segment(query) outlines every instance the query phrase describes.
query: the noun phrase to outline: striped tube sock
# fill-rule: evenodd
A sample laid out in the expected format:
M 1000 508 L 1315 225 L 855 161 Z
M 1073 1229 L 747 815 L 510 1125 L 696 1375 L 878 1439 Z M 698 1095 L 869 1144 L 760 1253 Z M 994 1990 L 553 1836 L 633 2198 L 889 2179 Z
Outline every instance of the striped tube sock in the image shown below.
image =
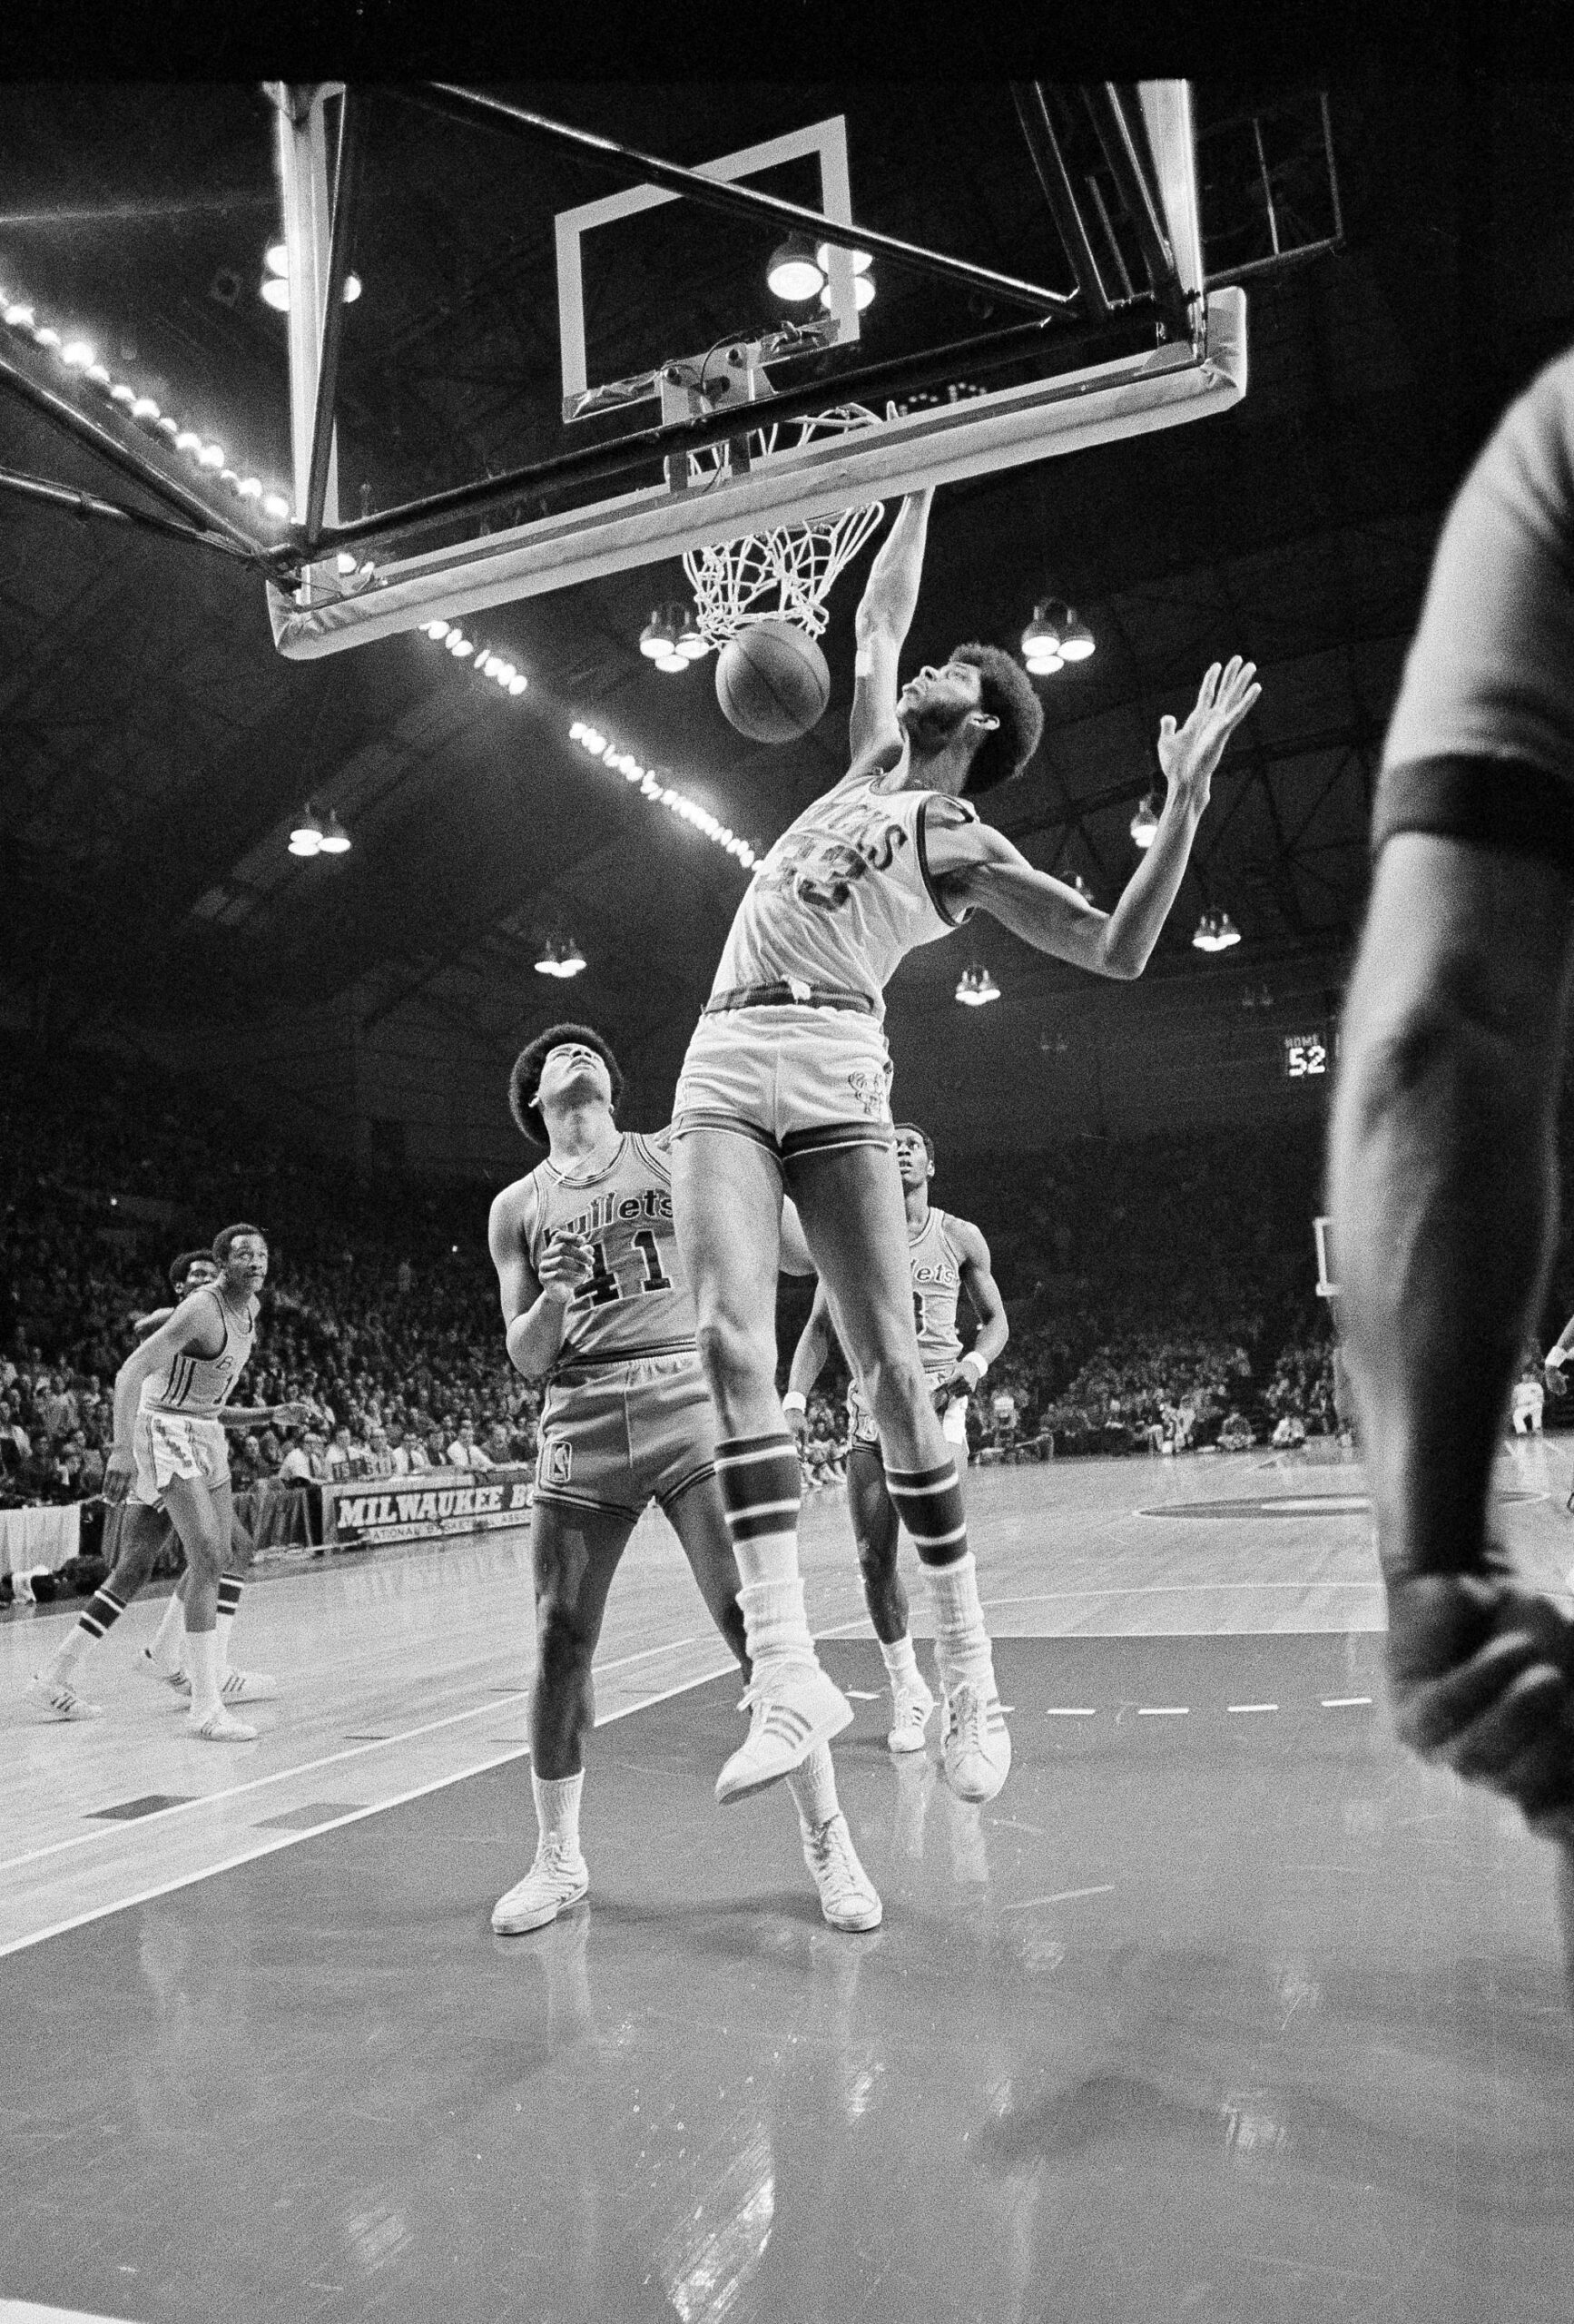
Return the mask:
M 784 1778 L 797 1808 L 802 1830 L 806 1837 L 821 1827 L 839 1812 L 840 1805 L 830 1748 L 823 1743 L 816 1747 L 802 1764 Z
M 125 1610 L 126 1601 L 120 1599 L 105 1585 L 101 1585 L 45 1668 L 51 1679 L 66 1679 L 74 1672 L 88 1648 L 98 1641 Z
M 977 1686 L 991 1696 L 996 1690 L 990 1643 L 984 1623 L 977 1586 L 975 1558 L 969 1553 L 951 1564 L 926 1569 L 933 1592 L 937 1625 L 936 1660 L 948 1692 L 965 1681 Z
M 716 1472 L 741 1579 L 739 1603 L 744 1618 L 748 1650 L 753 1665 L 774 1659 L 815 1659 L 804 1612 L 802 1581 L 798 1571 L 796 1530 L 802 1497 L 801 1474 L 794 1439 L 785 1431 L 754 1437 L 721 1440 L 716 1448 Z
M 218 1642 L 219 1665 L 221 1683 L 230 1669 L 230 1641 L 231 1630 L 244 1586 L 239 1579 L 224 1575 L 219 1581 L 215 1627 Z
M 575 1857 L 580 1854 L 579 1817 L 584 1770 L 561 1779 L 542 1779 L 532 1770 L 531 1781 L 541 1841 L 556 1837 Z
M 968 1554 L 966 1526 L 961 1494 L 954 1462 L 949 1456 L 940 1465 L 920 1470 L 885 1469 L 886 1482 L 897 1513 L 913 1541 L 921 1563 L 930 1568 L 949 1564 Z

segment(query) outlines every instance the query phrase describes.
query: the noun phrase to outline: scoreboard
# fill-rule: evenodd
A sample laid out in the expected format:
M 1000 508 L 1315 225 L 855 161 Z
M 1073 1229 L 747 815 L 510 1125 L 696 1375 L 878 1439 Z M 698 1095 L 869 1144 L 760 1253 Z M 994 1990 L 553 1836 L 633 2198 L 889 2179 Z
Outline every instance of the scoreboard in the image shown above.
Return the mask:
M 1281 1043 L 1281 1067 L 1284 1078 L 1294 1080 L 1308 1080 L 1328 1078 L 1337 1051 L 1337 1033 L 1331 1039 L 1326 1026 L 1312 1029 L 1283 1034 Z

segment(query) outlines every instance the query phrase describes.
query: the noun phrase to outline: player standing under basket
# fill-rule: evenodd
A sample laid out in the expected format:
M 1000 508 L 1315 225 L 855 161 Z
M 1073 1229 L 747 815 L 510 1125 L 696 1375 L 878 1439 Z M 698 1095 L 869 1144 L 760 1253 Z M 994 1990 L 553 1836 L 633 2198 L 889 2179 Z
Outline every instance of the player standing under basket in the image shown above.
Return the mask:
M 934 1599 L 945 1775 L 960 1797 L 988 1800 L 1004 1782 L 1010 1757 L 953 1462 L 925 1384 L 913 1321 L 904 1206 L 892 1149 L 882 990 L 908 950 L 943 937 L 981 908 L 1034 946 L 1097 973 L 1126 979 L 1141 973 L 1174 901 L 1225 743 L 1258 696 L 1251 664 L 1211 667 L 1184 727 L 1164 719 L 1157 746 L 1168 792 L 1154 842 L 1110 915 L 1028 863 L 1007 839 L 979 822 L 971 799 L 1019 774 L 1038 744 L 1043 713 L 1021 666 L 996 646 L 966 645 L 898 688 L 898 657 L 916 607 L 931 493 L 908 497 L 873 565 L 858 613 L 851 772 L 790 826 L 758 866 L 738 911 L 674 1094 L 674 1191 L 678 1243 L 696 1302 L 700 1354 L 718 1414 L 717 1464 L 737 1554 L 753 1678 L 751 1736 L 721 1771 L 717 1797 L 727 1801 L 783 1775 L 852 1716 L 818 1662 L 804 1612 L 797 1551 L 800 1464 L 775 1387 L 774 1307 L 783 1183 L 793 1197 L 847 1350 L 874 1412 L 890 1491 L 930 1576 Z
M 551 1380 L 542 1414 L 532 1526 L 538 1659 L 530 1700 L 531 1776 L 539 1837 L 532 1866 L 493 1908 L 492 1928 L 509 1935 L 539 1928 L 589 1892 L 579 1833 L 584 1733 L 595 1725 L 591 1669 L 612 1581 L 641 1514 L 654 1499 L 674 1527 L 716 1628 L 748 1672 L 735 1562 L 714 1472 L 714 1416 L 695 1350 L 694 1309 L 674 1249 L 667 1137 L 622 1133 L 614 1116 L 623 1079 L 611 1049 L 591 1027 L 570 1023 L 549 1027 L 522 1051 L 510 1076 L 510 1108 L 522 1133 L 549 1149 L 546 1159 L 495 1198 L 487 1236 L 498 1278 L 509 1359 L 524 1375 Z M 829 1748 L 822 1741 L 790 1777 L 804 1854 L 827 1923 L 846 1931 L 878 1927 L 881 1902 L 863 1870 L 840 1806 Z
M 978 1226 L 930 1205 L 928 1187 L 934 1172 L 934 1147 L 925 1132 L 911 1123 L 896 1127 L 896 1160 L 904 1195 L 915 1328 L 927 1387 L 940 1415 L 946 1443 L 965 1453 L 969 1400 L 1008 1341 L 1010 1325 L 991 1271 L 988 1243 Z M 893 1715 L 887 1745 L 900 1754 L 921 1750 L 935 1699 L 919 1669 L 909 1630 L 909 1601 L 898 1568 L 899 1514 L 890 1496 L 874 1415 L 855 1375 L 847 1392 L 850 1437 L 846 1488 L 865 1598 L 893 1691 Z M 795 1431 L 805 1424 L 807 1400 L 825 1362 L 835 1323 L 821 1283 L 793 1356 L 783 1409 Z M 956 1322 L 959 1294 L 965 1289 L 979 1323 L 974 1346 L 964 1354 Z

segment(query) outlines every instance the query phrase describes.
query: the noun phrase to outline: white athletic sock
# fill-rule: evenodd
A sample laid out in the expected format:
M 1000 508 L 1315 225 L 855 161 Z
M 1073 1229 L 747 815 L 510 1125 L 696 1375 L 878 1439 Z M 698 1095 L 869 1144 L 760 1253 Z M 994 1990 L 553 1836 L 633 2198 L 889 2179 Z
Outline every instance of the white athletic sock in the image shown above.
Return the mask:
M 806 1837 L 822 1827 L 841 1810 L 829 1744 L 821 1743 L 812 1750 L 806 1760 L 784 1778 L 797 1808 L 802 1829 Z
M 815 1659 L 813 1642 L 805 1616 L 802 1581 L 795 1572 L 789 1578 L 756 1581 L 739 1588 L 739 1604 L 744 1617 L 747 1648 L 756 1676 L 763 1663 Z
M 953 1564 L 923 1568 L 932 1588 L 937 1624 L 937 1662 L 948 1692 L 964 1681 L 995 1692 L 990 1642 L 984 1623 L 977 1586 L 975 1559 L 971 1552 Z
M 910 1635 L 905 1635 L 890 1645 L 880 1640 L 880 1649 L 894 1693 L 905 1687 L 912 1687 L 921 1681 Z
M 220 1707 L 220 1669 L 218 1643 L 215 1631 L 195 1632 L 186 1631 L 184 1639 L 184 1665 L 191 1678 L 192 1692 L 192 1716 L 198 1720 Z
M 163 1615 L 149 1651 L 152 1659 L 164 1669 L 172 1670 L 180 1666 L 185 1606 L 178 1595 L 172 1593 L 166 1604 Z
M 580 1854 L 579 1815 L 584 1770 L 561 1779 L 542 1779 L 532 1771 L 532 1786 L 541 1841 L 556 1837 L 575 1857 Z
M 219 1644 L 219 1659 L 221 1683 L 230 1669 L 230 1652 L 231 1636 L 243 1587 L 240 1581 L 230 1576 L 221 1578 L 218 1590 L 215 1632 Z

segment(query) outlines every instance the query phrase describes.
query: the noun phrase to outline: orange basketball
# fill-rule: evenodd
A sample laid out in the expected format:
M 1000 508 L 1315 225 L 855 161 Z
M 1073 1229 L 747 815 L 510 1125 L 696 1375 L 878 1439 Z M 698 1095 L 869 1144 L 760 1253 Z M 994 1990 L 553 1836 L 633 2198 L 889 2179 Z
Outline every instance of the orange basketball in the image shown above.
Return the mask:
M 824 713 L 830 692 L 830 674 L 823 655 L 813 640 L 785 620 L 773 619 L 745 626 L 723 650 L 716 667 L 716 694 L 723 714 L 740 733 L 759 743 L 781 743 L 806 734 Z

